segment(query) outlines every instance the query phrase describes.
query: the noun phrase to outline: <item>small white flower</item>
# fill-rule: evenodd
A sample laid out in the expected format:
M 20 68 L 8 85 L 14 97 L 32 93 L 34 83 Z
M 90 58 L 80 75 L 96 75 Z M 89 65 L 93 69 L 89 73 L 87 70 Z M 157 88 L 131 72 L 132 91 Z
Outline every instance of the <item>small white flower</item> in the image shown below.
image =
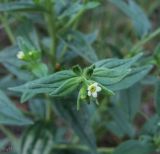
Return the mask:
M 25 55 L 23 51 L 19 51 L 17 54 L 17 58 L 19 59 L 23 59 Z
M 88 87 L 87 91 L 88 89 L 88 96 L 93 96 L 95 99 L 97 96 L 97 92 L 100 92 L 102 90 L 100 86 L 98 86 L 98 83 L 94 82 L 96 83 L 94 83 L 89 86 Z

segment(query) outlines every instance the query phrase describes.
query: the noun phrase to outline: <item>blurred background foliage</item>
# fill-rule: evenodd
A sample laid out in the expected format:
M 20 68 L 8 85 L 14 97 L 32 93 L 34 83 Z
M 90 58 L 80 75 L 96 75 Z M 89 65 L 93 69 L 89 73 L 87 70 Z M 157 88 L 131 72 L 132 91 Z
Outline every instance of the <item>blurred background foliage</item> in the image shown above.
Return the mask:
M 147 77 L 130 88 L 117 92 L 116 96 L 110 100 L 106 96 L 102 101 L 101 105 L 97 107 L 90 105 L 87 109 L 87 117 L 91 117 L 90 121 L 93 127 L 97 140 L 98 147 L 111 147 L 106 151 L 112 154 L 112 147 L 117 147 L 120 144 L 127 141 L 125 147 L 132 145 L 131 149 L 140 146 L 139 150 L 134 153 L 146 154 L 150 150 L 142 151 L 144 145 L 139 144 L 139 141 L 131 141 L 139 139 L 148 143 L 150 140 L 150 135 L 159 149 L 159 138 L 156 138 L 157 128 L 152 128 L 159 122 L 159 118 L 155 112 L 159 113 L 159 87 L 159 70 L 160 64 L 157 56 L 160 51 L 160 45 L 159 43 L 160 37 L 159 33 L 160 29 L 160 0 L 138 0 L 134 1 L 120 0 L 96 0 L 101 4 L 93 9 L 90 9 L 77 16 L 78 20 L 71 27 L 78 32 L 73 33 L 83 40 L 77 48 L 81 49 L 85 37 L 88 49 L 93 50 L 89 47 L 92 43 L 93 49 L 97 55 L 98 59 L 111 58 L 125 58 L 132 57 L 140 51 L 144 51 L 145 57 L 140 64 L 152 63 L 155 66 Z M 62 50 L 65 38 L 57 48 L 57 54 L 56 56 L 57 62 L 53 71 L 52 65 L 48 62 L 51 56 L 49 52 L 51 41 L 48 35 L 47 23 L 45 22 L 44 17 L 41 13 L 42 7 L 31 8 L 29 5 L 27 9 L 22 7 L 17 12 L 13 5 L 8 8 L 1 5 L 10 2 L 14 2 L 14 0 L 1 0 L 0 11 L 0 50 L 1 48 L 0 57 L 1 66 L 0 73 L 0 88 L 8 94 L 19 108 L 27 115 L 31 116 L 44 117 L 44 100 L 37 98 L 30 100 L 29 104 L 20 104 L 17 98 L 20 94 L 15 94 L 6 88 L 12 87 L 33 79 L 33 76 L 25 70 L 19 71 L 22 65 L 21 61 L 15 59 L 18 50 L 16 37 L 20 36 L 32 43 L 38 49 L 42 51 L 42 60 L 51 68 L 50 72 L 69 67 L 78 63 L 85 67 L 90 61 L 86 62 L 84 59 L 85 55 L 73 52 L 63 52 Z M 55 122 L 57 123 L 59 131 L 56 133 L 57 142 L 77 143 L 77 137 L 65 121 L 69 121 L 73 127 L 74 125 L 79 126 L 80 130 L 76 127 L 72 128 L 77 131 L 85 141 L 86 136 L 86 132 L 80 131 L 85 124 L 83 122 L 87 120 L 82 116 L 85 111 L 76 115 L 74 108 L 69 108 L 73 104 L 67 106 L 62 101 L 63 107 L 55 103 L 56 108 L 63 114 L 67 109 L 68 113 L 59 116 L 55 111 Z M 66 23 L 69 17 L 76 9 L 76 0 L 73 0 L 74 6 L 67 12 L 62 15 L 59 20 L 63 19 Z M 60 0 L 55 4 L 62 3 L 63 8 L 70 6 L 70 0 Z M 12 127 L 11 129 L 17 136 L 21 134 L 23 128 Z M 122 147 L 118 147 L 114 154 L 125 154 Z M 15 2 L 23 2 L 25 3 L 32 2 L 32 0 L 15 0 Z M 59 37 L 60 41 L 66 36 L 66 32 Z M 94 147 L 94 143 L 90 142 L 93 139 L 88 139 L 89 145 Z M 148 39 L 147 43 L 138 44 L 146 38 Z M 60 22 L 57 27 L 60 28 L 65 24 Z M 2 147 L 9 141 L 4 140 Z M 107 149 L 98 149 L 103 153 Z M 10 8 L 13 12 L 4 11 Z M 59 13 L 58 6 L 55 10 Z M 72 45 L 67 42 L 72 50 Z M 32 111 L 32 114 L 28 113 L 28 110 Z M 111 107 L 109 102 L 112 102 Z M 86 129 L 89 129 L 88 124 Z M 151 40 L 147 38 L 150 36 Z M 41 107 L 38 106 L 40 102 Z M 4 131 L 3 126 L 1 129 Z

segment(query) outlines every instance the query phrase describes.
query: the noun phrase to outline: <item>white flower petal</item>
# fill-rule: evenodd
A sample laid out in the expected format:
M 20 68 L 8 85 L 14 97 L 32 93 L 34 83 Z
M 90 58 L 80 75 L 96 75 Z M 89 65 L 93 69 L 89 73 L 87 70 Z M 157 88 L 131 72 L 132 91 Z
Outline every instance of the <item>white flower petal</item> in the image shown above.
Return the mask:
M 88 92 L 88 96 L 91 96 L 91 92 L 89 90 Z
M 23 59 L 24 55 L 23 51 L 19 51 L 17 54 L 17 58 L 19 59 Z
M 96 88 L 98 85 L 98 83 L 96 82 L 93 84 Z
M 103 89 L 102 88 L 98 86 L 97 85 L 96 91 L 99 92 Z
M 92 93 L 92 95 L 95 99 L 97 96 L 97 92 L 93 92 L 95 93 Z

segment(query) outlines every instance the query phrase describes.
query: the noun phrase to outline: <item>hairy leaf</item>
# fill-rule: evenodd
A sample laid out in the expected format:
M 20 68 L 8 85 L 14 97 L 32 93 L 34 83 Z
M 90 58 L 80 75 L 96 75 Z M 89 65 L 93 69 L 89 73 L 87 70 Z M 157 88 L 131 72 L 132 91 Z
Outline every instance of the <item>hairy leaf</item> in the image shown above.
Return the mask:
M 32 124 L 32 121 L 23 115 L 21 111 L 17 109 L 4 93 L 1 90 L 0 93 L 0 124 L 11 125 L 27 125 Z
M 95 64 L 97 68 L 102 67 L 113 69 L 113 68 L 115 69 L 119 69 L 117 70 L 121 69 L 125 69 L 129 68 L 137 62 L 143 55 L 143 53 L 140 53 L 135 56 L 131 58 L 125 59 L 118 59 L 114 58 L 101 60 L 95 63 Z
M 32 12 L 37 11 L 35 12 L 39 11 L 37 12 L 41 11 L 45 11 L 45 9 L 41 6 L 33 4 L 35 3 L 27 2 L 11 2 L 7 3 L 1 3 L 0 6 L 0 12 L 9 11 L 34 11 Z
M 118 146 L 114 152 L 112 153 L 115 154 L 152 154 L 150 153 L 154 152 L 154 146 L 151 144 L 144 144 L 139 141 L 134 140 L 131 140 L 127 141 Z
M 135 131 L 133 127 L 132 126 L 132 125 L 128 120 L 126 116 L 125 112 L 118 108 L 118 106 L 114 106 L 110 108 L 109 111 L 110 114 L 113 119 L 113 121 L 111 123 L 107 124 L 107 126 L 110 130 L 111 131 L 117 135 L 121 137 L 127 135 L 131 137 L 133 137 L 135 133 Z
M 141 81 L 149 72 L 152 68 L 152 66 L 150 65 L 146 66 L 145 66 L 137 68 L 132 69 L 131 73 L 127 75 L 124 79 L 119 82 L 114 84 L 110 86 L 107 86 L 108 88 L 114 91 L 114 90 L 116 91 L 129 88 L 130 87 L 139 81 Z
M 55 107 L 59 114 L 59 115 L 63 117 L 65 121 L 69 122 L 69 123 L 74 130 L 76 134 L 77 134 L 79 138 L 82 143 L 87 145 L 89 147 L 93 154 L 97 154 L 96 148 L 96 144 L 95 137 L 93 133 L 92 126 L 91 128 L 91 123 L 88 111 L 86 104 L 83 104 L 80 111 L 77 111 L 76 107 L 76 103 L 73 101 L 76 99 L 73 95 L 72 100 L 71 98 L 67 100 L 65 98 L 65 100 L 62 99 L 57 102 L 57 99 L 54 104 L 54 109 Z M 67 101 L 67 104 L 66 102 Z
M 70 37 L 70 40 L 66 40 L 62 39 L 62 37 L 61 40 L 63 40 L 63 41 L 72 51 L 76 53 L 83 58 L 89 62 L 92 63 L 98 60 L 97 56 L 94 50 L 90 44 L 88 41 L 87 43 L 87 41 L 83 34 L 77 31 L 73 31 L 69 33 Z
M 137 32 L 139 36 L 143 37 L 144 35 L 148 34 L 148 33 L 151 29 L 151 24 L 149 20 L 144 12 L 138 5 L 134 0 L 126 0 L 128 1 L 122 0 L 110 0 L 110 2 L 117 6 L 120 10 L 124 12 L 132 21 Z
M 80 77 L 75 77 L 70 79 L 69 79 L 65 81 L 61 86 L 60 84 L 60 87 L 55 90 L 54 91 L 50 93 L 50 95 L 55 96 L 65 96 L 70 93 L 74 91 L 78 86 L 82 80 Z
M 125 112 L 127 116 L 128 120 L 132 121 L 137 113 L 140 109 L 141 97 L 141 88 L 139 83 L 136 84 L 129 88 L 124 90 L 120 91 L 120 100 L 117 102 L 120 102 L 122 108 Z
M 48 76 L 44 77 L 41 78 L 33 81 L 31 81 L 23 85 L 17 87 L 11 88 L 10 89 L 14 91 L 21 92 L 23 93 L 23 97 L 22 102 L 23 102 L 29 99 L 38 94 L 40 94 L 44 93 L 48 94 L 52 92 L 58 88 L 68 79 L 72 78 L 76 76 L 73 72 L 69 70 L 65 70 L 65 71 L 58 72 Z

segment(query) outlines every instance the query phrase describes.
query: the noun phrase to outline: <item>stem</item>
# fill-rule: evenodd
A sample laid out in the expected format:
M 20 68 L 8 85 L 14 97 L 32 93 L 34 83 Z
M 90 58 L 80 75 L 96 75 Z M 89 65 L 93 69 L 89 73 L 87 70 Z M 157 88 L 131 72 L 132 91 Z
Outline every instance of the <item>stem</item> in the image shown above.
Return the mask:
M 0 15 L 0 19 L 4 28 L 4 29 L 8 36 L 11 43 L 14 44 L 15 42 L 15 38 L 9 25 L 5 14 L 4 15 Z
M 160 33 L 160 28 L 159 28 L 152 33 L 143 39 L 134 46 L 131 50 L 131 52 L 137 52 L 137 50 L 143 46 L 143 45 L 155 37 Z
M 47 99 L 46 106 L 46 120 L 49 121 L 50 121 L 51 117 L 52 109 L 52 103 L 48 95 L 45 95 L 46 99 Z
M 66 144 L 60 144 L 58 145 L 54 145 L 53 149 L 58 150 L 63 150 L 61 149 L 66 150 L 79 150 L 87 152 L 90 152 L 90 150 L 87 146 L 83 145 L 79 145 L 71 144 L 70 145 Z M 101 147 L 103 148 L 98 148 L 98 152 L 101 153 L 112 154 L 114 149 L 115 148 L 111 148 Z
M 45 18 L 48 26 L 48 31 L 51 38 L 50 51 L 50 53 L 52 60 L 51 59 L 53 66 L 55 66 L 56 62 L 56 46 L 57 42 L 56 33 L 56 20 L 55 13 L 53 9 L 53 5 L 51 0 L 46 0 L 46 9 L 47 9 L 49 13 L 45 14 Z
M 80 102 L 81 104 L 80 99 L 80 92 L 79 90 L 77 101 L 77 111 L 79 111 L 80 107 Z
M 55 68 L 56 64 L 56 49 L 57 45 L 56 30 L 56 19 L 55 12 L 53 8 L 54 8 L 52 0 L 46 0 L 46 8 L 49 13 L 45 14 L 45 19 L 48 26 L 48 32 L 51 38 L 50 51 L 50 56 L 53 67 Z M 52 103 L 48 95 L 45 95 L 47 101 L 46 108 L 46 120 L 49 121 L 50 121 L 51 117 L 52 108 L 52 104 L 50 103 Z

